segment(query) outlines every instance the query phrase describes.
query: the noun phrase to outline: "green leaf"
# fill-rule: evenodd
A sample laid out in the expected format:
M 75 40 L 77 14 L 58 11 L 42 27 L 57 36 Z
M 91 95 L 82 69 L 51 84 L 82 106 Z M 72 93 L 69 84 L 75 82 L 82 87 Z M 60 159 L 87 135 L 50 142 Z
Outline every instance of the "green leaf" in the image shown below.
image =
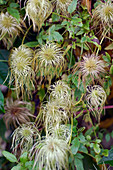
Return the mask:
M 18 165 L 13 167 L 11 170 L 25 170 L 25 168 L 20 165 L 22 164 L 18 164 Z
M 83 163 L 83 161 L 75 156 L 74 159 L 74 163 L 76 167 L 76 170 L 84 170 Z
M 8 72 L 8 61 L 7 63 L 9 55 L 9 51 L 8 50 L 4 50 L 0 49 L 0 61 L 1 59 L 0 64 L 0 84 L 4 84 L 3 83 L 5 80 L 7 76 Z M 8 83 L 8 78 L 5 83 L 6 86 Z M 1 61 L 5 60 L 4 61 L 4 62 Z
M 28 47 L 35 47 L 39 44 L 38 43 L 37 41 L 34 41 L 30 42 L 23 44 Z
M 107 52 L 104 54 L 107 54 L 102 56 L 103 60 L 109 63 L 111 62 L 111 58 L 109 54 Z
M 16 8 L 19 7 L 19 4 L 15 3 L 10 3 L 10 5 L 8 5 L 12 8 Z
M 61 17 L 55 14 L 52 14 L 52 21 L 55 22 L 59 20 L 60 18 Z
M 80 152 L 88 153 L 88 151 L 86 147 L 81 143 L 79 149 Z
M 111 65 L 110 70 L 110 74 L 112 74 L 113 76 L 113 65 Z
M 109 142 L 110 140 L 110 134 L 108 132 L 105 136 L 106 141 Z
M 73 21 L 72 19 L 71 24 L 77 26 L 82 27 L 83 26 L 82 19 L 80 18 L 73 18 Z
M 55 40 L 59 42 L 63 40 L 63 39 L 62 35 L 58 32 L 54 31 L 54 32 L 53 36 Z
M 5 0 L 0 0 L 0 5 L 3 5 L 7 3 L 7 1 Z
M 7 10 L 9 14 L 13 16 L 13 17 L 17 19 L 18 22 L 20 19 L 20 15 L 18 10 L 11 7 L 8 7 Z
M 81 132 L 79 136 L 78 136 L 81 142 L 86 142 L 86 140 L 83 134 Z
M 18 162 L 16 156 L 15 158 L 15 154 L 14 156 L 13 154 L 6 151 L 3 151 L 2 153 L 6 158 L 7 159 L 11 162 Z
M 72 142 L 72 144 L 71 149 L 73 154 L 75 155 L 77 152 L 79 148 L 80 144 L 79 139 L 76 137 Z
M 99 144 L 94 143 L 93 145 L 94 151 L 98 154 L 99 154 L 101 150 L 100 151 L 100 147 Z
M 112 166 L 113 166 L 113 150 L 112 148 L 109 152 L 109 153 L 108 157 L 105 157 L 105 156 L 97 163 L 100 164 L 104 164 L 102 163 L 108 164 Z
M 29 153 L 25 152 L 20 156 L 20 162 L 25 163 L 27 160 L 28 162 L 28 154 Z
M 74 11 L 76 8 L 77 4 L 77 0 L 73 0 L 72 2 L 68 7 L 68 12 L 70 13 L 74 12 Z
M 0 112 L 5 112 L 4 109 L 4 97 L 1 91 L 1 88 L 0 91 Z

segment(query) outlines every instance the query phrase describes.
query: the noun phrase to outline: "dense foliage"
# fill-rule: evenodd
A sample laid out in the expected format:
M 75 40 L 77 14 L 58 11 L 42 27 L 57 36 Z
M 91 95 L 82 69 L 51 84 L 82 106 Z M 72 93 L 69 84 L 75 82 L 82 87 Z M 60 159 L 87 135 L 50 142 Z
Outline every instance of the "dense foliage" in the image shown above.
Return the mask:
M 113 119 L 112 110 L 113 90 L 112 86 L 113 74 L 113 56 L 112 52 L 113 48 L 113 4 L 112 0 L 100 0 L 94 1 L 86 0 L 28 0 L 24 1 L 6 0 L 0 0 L 0 146 L 0 169 L 38 170 L 71 170 L 106 169 L 113 166 L 113 146 L 111 143 L 108 147 L 107 143 L 112 142 L 113 135 L 112 126 Z

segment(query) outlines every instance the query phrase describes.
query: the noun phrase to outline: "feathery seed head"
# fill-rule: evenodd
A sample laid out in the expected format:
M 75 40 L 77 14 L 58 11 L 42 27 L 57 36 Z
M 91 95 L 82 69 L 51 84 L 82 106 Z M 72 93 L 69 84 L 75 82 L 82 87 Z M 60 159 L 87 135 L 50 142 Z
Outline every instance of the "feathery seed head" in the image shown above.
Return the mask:
M 67 100 L 68 98 L 70 101 L 71 97 L 71 90 L 69 86 L 63 81 L 59 80 L 60 81 L 55 82 L 55 84 L 50 86 L 49 90 L 51 91 L 50 96 L 50 97 L 57 98 L 63 98 Z
M 71 4 L 72 0 L 56 0 L 56 7 L 57 11 L 61 10 L 59 11 L 64 12 L 62 13 L 66 15 L 67 11 L 69 5 Z
M 40 69 L 41 75 L 47 76 L 45 77 L 49 77 L 51 78 L 56 75 L 58 71 L 57 72 L 58 67 L 61 71 L 64 65 L 64 61 L 63 52 L 61 48 L 57 44 L 48 42 L 47 44 L 41 46 L 41 48 L 37 50 L 35 57 L 36 61 L 37 68 L 35 68 L 39 71 Z
M 13 150 L 16 155 L 17 151 L 18 147 L 19 147 L 22 153 L 26 151 L 29 151 L 33 144 L 33 140 L 35 139 L 36 141 L 36 138 L 40 138 L 40 136 L 38 130 L 33 123 L 29 122 L 31 123 L 23 124 L 19 127 L 13 132 L 12 147 Z
M 103 109 L 103 105 L 105 104 L 106 98 L 106 94 L 103 88 L 99 85 L 96 85 L 92 86 L 87 86 L 87 87 L 86 91 L 87 89 L 86 99 L 89 109 L 91 109 L 97 119 L 100 121 L 100 115 Z
M 84 57 L 83 55 L 83 61 L 80 62 L 80 70 L 82 74 L 83 80 L 85 80 L 89 75 L 92 79 L 92 80 L 96 78 L 99 79 L 100 75 L 101 74 L 105 73 L 105 66 L 106 68 L 104 61 L 100 60 L 100 57 L 98 56 L 93 55 L 95 54 L 90 54 L 92 55 L 88 54 L 87 56 L 87 53 Z
M 59 124 L 60 122 L 64 122 L 69 119 L 70 113 L 70 108 L 67 104 L 65 99 L 65 101 L 62 99 L 59 98 L 48 102 L 42 110 L 43 114 L 46 124 L 46 125 L 55 124 Z
M 17 125 L 24 124 L 22 123 L 30 122 L 30 117 L 34 117 L 30 112 L 30 110 L 26 107 L 25 106 L 29 104 L 28 102 L 16 100 L 14 102 L 12 98 L 9 99 L 7 99 L 6 102 L 5 111 L 6 113 L 4 115 L 4 120 L 7 128 L 9 128 L 10 125 L 14 125 L 15 129 L 17 126 Z
M 28 0 L 26 8 L 26 17 L 28 16 L 29 21 L 30 23 L 30 19 L 31 19 L 33 23 L 33 27 L 34 31 L 36 30 L 36 26 L 38 26 L 38 30 L 40 30 L 40 27 L 41 29 L 43 23 L 51 13 L 52 11 L 52 7 L 51 3 L 47 0 Z
M 108 30 L 108 28 L 112 28 L 113 22 L 113 4 L 112 0 L 108 0 L 105 2 L 100 2 L 100 3 L 95 9 L 93 14 L 94 22 L 94 26 L 99 25 L 101 24 L 104 29 L 106 29 L 106 25 Z
M 15 85 L 17 93 L 17 98 L 19 95 L 21 91 L 22 93 L 22 98 L 24 95 L 24 90 L 26 89 L 27 93 L 28 91 L 28 96 L 32 95 L 31 94 L 31 89 L 35 88 L 34 87 L 34 83 L 33 85 L 34 80 L 34 76 L 35 76 L 32 66 L 33 62 L 33 51 L 31 49 L 24 46 L 20 46 L 19 48 L 14 48 L 16 49 L 12 50 L 9 60 L 10 67 L 11 71 L 10 84 L 11 82 L 11 81 L 15 80 Z
M 65 125 L 60 124 L 56 124 L 54 127 L 54 125 L 52 126 L 50 125 L 47 130 L 47 132 L 51 137 L 52 135 L 54 139 L 56 136 L 57 138 L 65 140 L 67 144 L 69 142 L 71 134 L 71 129 L 69 129 L 69 127 Z
M 22 31 L 21 27 L 17 20 L 12 16 L 7 13 L 9 12 L 4 13 L 6 14 L 2 13 L 0 15 L 0 38 L 2 38 L 2 40 L 5 46 L 7 46 L 7 48 L 10 48 L 12 46 L 15 39 L 19 33 L 21 31 Z
M 49 136 L 42 140 L 35 143 L 32 149 L 31 148 L 31 152 L 32 158 L 35 154 L 35 158 L 34 167 L 37 167 L 35 168 L 40 169 L 45 168 L 45 170 L 54 170 L 58 169 L 59 170 L 68 168 L 68 154 L 70 151 L 69 147 L 65 141 L 61 139 L 50 137 L 52 136 Z

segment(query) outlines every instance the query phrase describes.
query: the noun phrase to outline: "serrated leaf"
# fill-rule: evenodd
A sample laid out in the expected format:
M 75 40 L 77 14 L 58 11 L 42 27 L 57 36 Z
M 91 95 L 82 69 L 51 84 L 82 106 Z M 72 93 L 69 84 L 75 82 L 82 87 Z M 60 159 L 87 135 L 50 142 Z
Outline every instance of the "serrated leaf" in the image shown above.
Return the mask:
M 74 11 L 76 8 L 77 4 L 77 0 L 73 0 L 72 2 L 68 7 L 68 12 L 70 13 L 74 12 Z
M 6 151 L 3 151 L 2 153 L 6 158 L 7 159 L 11 162 L 18 162 L 16 157 L 14 157 L 16 156 L 11 153 Z
M 54 32 L 53 36 L 55 40 L 59 42 L 63 40 L 63 39 L 62 35 L 58 32 L 54 31 Z
M 20 19 L 20 15 L 18 10 L 11 7 L 8 7 L 7 10 L 9 14 L 13 16 L 13 17 L 17 19 L 18 22 Z

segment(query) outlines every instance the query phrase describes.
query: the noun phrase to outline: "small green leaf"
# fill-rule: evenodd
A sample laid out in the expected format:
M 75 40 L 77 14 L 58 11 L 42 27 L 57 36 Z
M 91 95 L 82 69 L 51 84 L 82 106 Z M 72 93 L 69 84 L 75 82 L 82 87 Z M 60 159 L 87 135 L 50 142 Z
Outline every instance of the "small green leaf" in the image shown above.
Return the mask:
M 103 151 L 102 149 L 102 155 L 108 157 L 109 153 L 109 150 L 108 149 L 104 149 Z
M 106 53 L 107 54 L 102 56 L 103 60 L 109 63 L 110 63 L 111 59 L 110 55 L 106 52 Z
M 13 167 L 11 170 L 25 170 L 25 168 L 20 165 L 22 164 L 18 164 L 18 165 Z
M 19 4 L 15 3 L 10 3 L 10 5 L 8 5 L 12 8 L 16 8 L 19 7 Z
M 74 161 L 75 167 L 76 165 L 76 170 L 84 170 L 83 163 L 83 161 L 75 156 Z
M 74 12 L 74 11 L 76 8 L 77 4 L 77 0 L 73 0 L 72 2 L 68 7 L 68 12 L 70 13 Z
M 34 41 L 30 42 L 23 44 L 28 47 L 35 47 L 39 44 L 38 43 L 37 41 Z
M 98 154 L 99 154 L 101 150 L 100 151 L 100 147 L 99 144 L 94 143 L 93 147 L 95 152 Z
M 17 19 L 18 22 L 20 19 L 20 15 L 18 10 L 11 7 L 8 7 L 7 10 L 9 14 L 13 16 L 13 17 Z
M 111 65 L 110 70 L 110 74 L 112 74 L 113 76 L 113 65 Z
M 101 156 L 99 155 L 97 155 L 95 156 L 96 162 L 99 162 L 101 160 Z
M 54 31 L 54 32 L 53 36 L 55 40 L 59 42 L 63 40 L 63 39 L 62 35 L 58 32 Z
M 79 139 L 76 137 L 72 142 L 72 144 L 71 149 L 73 154 L 75 155 L 77 152 L 79 148 L 80 144 Z
M 0 0 L 0 5 L 8 4 L 7 3 L 7 1 L 5 0 Z
M 55 22 L 59 20 L 60 18 L 61 17 L 55 14 L 52 14 L 52 21 Z
M 88 151 L 86 147 L 81 143 L 79 149 L 79 151 L 86 153 L 88 153 Z
M 106 141 L 109 142 L 110 140 L 110 134 L 108 132 L 105 136 Z
M 13 154 L 6 151 L 3 151 L 2 153 L 6 158 L 7 159 L 11 162 L 18 162 L 16 156 L 15 158 L 15 154 L 14 156 Z
M 25 163 L 27 160 L 28 162 L 28 155 L 27 157 L 28 153 L 26 152 L 24 152 L 20 157 L 20 162 Z

